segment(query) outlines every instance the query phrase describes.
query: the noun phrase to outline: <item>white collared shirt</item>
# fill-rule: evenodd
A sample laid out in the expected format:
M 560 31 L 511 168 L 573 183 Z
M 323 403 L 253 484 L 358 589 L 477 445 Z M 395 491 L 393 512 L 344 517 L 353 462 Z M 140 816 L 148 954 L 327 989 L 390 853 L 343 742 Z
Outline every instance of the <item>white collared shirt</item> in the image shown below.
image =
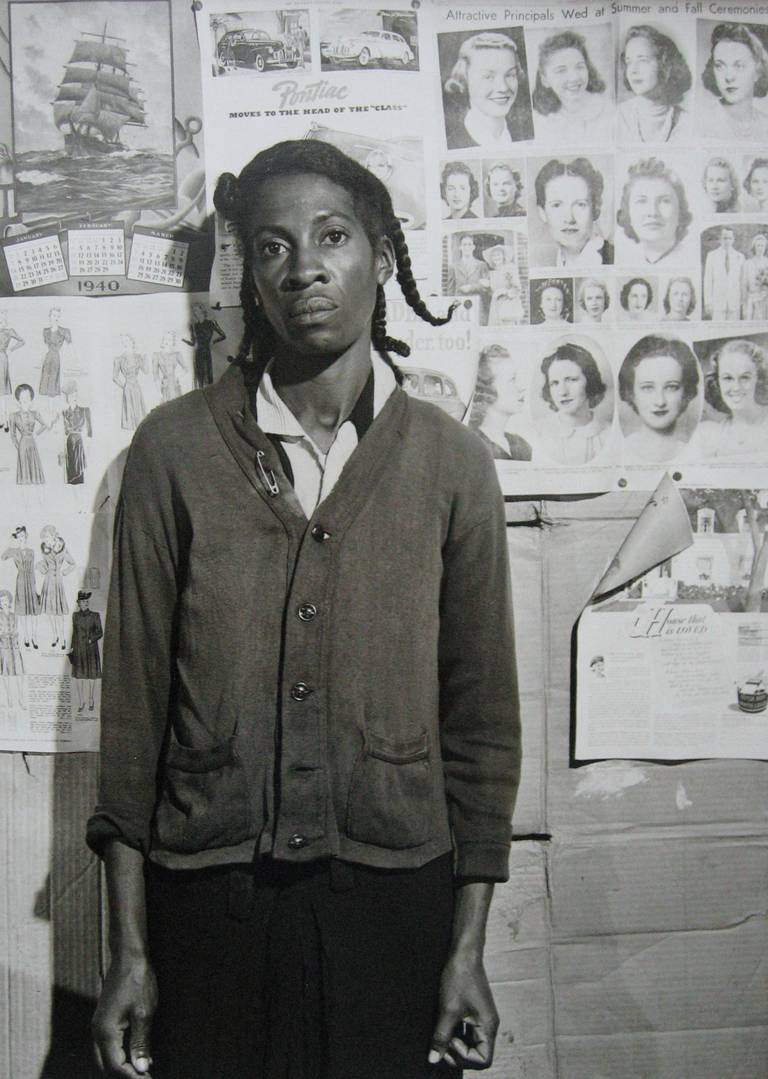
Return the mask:
M 311 516 L 318 504 L 328 496 L 337 482 L 345 464 L 358 444 L 357 430 L 349 418 L 341 424 L 328 451 L 325 455 L 303 428 L 275 388 L 270 373 L 272 365 L 270 360 L 259 383 L 256 394 L 256 413 L 259 426 L 265 434 L 278 436 L 291 465 L 294 479 L 294 490 L 307 517 Z M 377 353 L 372 351 L 371 356 L 374 382 L 373 401 L 373 417 L 376 417 L 397 385 L 393 371 Z

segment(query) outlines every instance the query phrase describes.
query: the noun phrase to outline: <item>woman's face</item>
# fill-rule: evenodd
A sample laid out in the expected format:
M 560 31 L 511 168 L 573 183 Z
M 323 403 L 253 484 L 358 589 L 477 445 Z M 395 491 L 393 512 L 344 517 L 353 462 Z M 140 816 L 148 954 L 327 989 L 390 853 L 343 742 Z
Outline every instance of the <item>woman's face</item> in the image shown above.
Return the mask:
M 120 336 L 119 340 L 122 351 L 126 353 L 133 352 L 134 350 L 134 340 L 128 335 L 125 334 Z
M 580 104 L 587 89 L 589 74 L 586 61 L 580 50 L 574 47 L 557 49 L 549 58 L 542 73 L 542 84 L 551 89 L 565 108 Z
M 753 169 L 749 185 L 749 192 L 751 196 L 761 203 L 768 198 L 768 167 L 760 167 Z
M 587 387 L 586 376 L 578 364 L 570 360 L 555 360 L 549 368 L 547 377 L 550 395 L 557 411 L 569 416 L 574 416 L 588 410 Z
M 493 364 L 494 384 L 497 394 L 497 398 L 494 405 L 498 410 L 510 416 L 521 412 L 525 403 L 526 390 L 519 379 L 515 365 L 507 359 L 501 358 Z
M 655 50 L 649 41 L 645 37 L 635 36 L 627 44 L 624 51 L 624 58 L 627 81 L 633 93 L 637 95 L 651 95 L 658 86 L 659 82 L 659 66 L 658 57 Z
M 664 432 L 674 427 L 685 406 L 681 364 L 671 354 L 646 357 L 635 367 L 633 393 L 633 401 L 638 415 L 645 425 L 655 431 Z
M 753 242 L 753 248 L 755 256 L 759 258 L 765 255 L 768 244 L 766 238 L 762 236 L 757 236 Z
M 753 99 L 755 85 L 759 74 L 757 63 L 749 47 L 741 42 L 724 40 L 717 43 L 712 53 L 714 77 L 721 97 L 726 104 L 733 105 Z
M 602 287 L 598 285 L 589 285 L 584 290 L 582 297 L 583 308 L 590 319 L 599 321 L 606 308 L 604 291 Z
M 649 301 L 649 295 L 647 287 L 644 283 L 636 282 L 630 288 L 627 298 L 627 309 L 630 317 L 636 318 L 640 318 L 647 308 Z
M 704 185 L 707 196 L 716 204 L 726 202 L 732 197 L 733 191 L 729 173 L 725 167 L 718 165 L 710 165 L 706 168 Z
M 551 286 L 544 289 L 541 294 L 540 305 L 543 317 L 545 321 L 556 321 L 562 318 L 564 307 L 564 297 L 560 288 Z
M 61 319 L 61 310 L 58 308 L 52 308 L 49 313 L 49 321 L 52 326 L 59 326 Z
M 495 250 L 490 253 L 491 264 L 493 269 L 500 269 L 504 264 L 504 253 L 500 250 Z
M 740 351 L 725 350 L 720 356 L 718 362 L 718 384 L 723 401 L 732 413 L 737 413 L 754 404 L 757 382 L 757 371 L 753 360 L 746 354 Z
M 504 205 L 512 203 L 517 193 L 517 184 L 510 170 L 506 168 L 501 167 L 492 169 L 488 178 L 490 198 L 498 205 Z
M 680 280 L 675 280 L 670 283 L 668 294 L 668 298 L 669 312 L 671 317 L 679 319 L 687 318 L 692 299 L 692 294 L 690 285 L 686 281 Z
M 475 255 L 475 242 L 473 238 L 469 236 L 463 236 L 459 242 L 459 250 L 461 258 L 468 260 Z
M 630 223 L 641 243 L 650 245 L 658 249 L 672 248 L 677 241 L 677 233 L 680 217 L 679 201 L 674 188 L 668 180 L 662 177 L 639 177 L 632 182 L 628 201 Z
M 32 400 L 32 396 L 29 390 L 22 390 L 19 394 L 18 401 L 22 410 L 29 410 Z
M 64 540 L 58 534 L 53 541 L 52 547 L 54 553 L 60 553 L 64 550 L 65 544 Z
M 247 223 L 253 280 L 261 308 L 280 342 L 304 357 L 341 354 L 359 342 L 370 341 L 370 326 L 378 286 L 389 278 L 395 257 L 390 243 L 381 238 L 375 251 L 359 218 L 353 197 L 345 188 L 322 176 L 299 173 L 264 179 L 258 186 Z
M 518 89 L 518 74 L 516 53 L 510 48 L 482 48 L 473 51 L 467 65 L 466 77 L 469 102 L 471 108 L 491 118 L 504 118 L 514 103 Z
M 448 175 L 444 185 L 445 199 L 452 217 L 461 217 L 468 211 L 470 204 L 470 177 L 462 172 L 453 172 Z
M 594 221 L 592 202 L 588 185 L 584 177 L 563 175 L 550 180 L 545 187 L 545 205 L 540 208 L 540 215 L 547 225 L 554 241 L 560 246 L 577 253 L 581 251 L 593 233 Z

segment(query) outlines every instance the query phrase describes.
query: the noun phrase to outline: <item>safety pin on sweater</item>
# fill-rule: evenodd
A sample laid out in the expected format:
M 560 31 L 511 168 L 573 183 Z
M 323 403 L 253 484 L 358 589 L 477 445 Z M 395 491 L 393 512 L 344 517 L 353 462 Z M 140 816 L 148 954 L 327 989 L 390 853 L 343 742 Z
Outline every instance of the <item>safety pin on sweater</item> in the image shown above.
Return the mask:
M 262 480 L 267 489 L 268 493 L 273 497 L 279 494 L 279 487 L 273 470 L 266 470 L 263 463 L 263 459 L 266 453 L 262 450 L 257 450 L 257 465 L 261 475 Z

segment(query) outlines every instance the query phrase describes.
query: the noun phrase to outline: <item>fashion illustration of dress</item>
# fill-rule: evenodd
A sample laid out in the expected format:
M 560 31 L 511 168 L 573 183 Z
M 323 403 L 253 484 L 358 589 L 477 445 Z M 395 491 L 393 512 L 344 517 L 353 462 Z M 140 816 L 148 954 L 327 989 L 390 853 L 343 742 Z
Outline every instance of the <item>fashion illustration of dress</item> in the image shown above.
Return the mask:
M 160 351 L 153 354 L 153 375 L 156 381 L 160 376 L 161 386 L 161 398 L 163 402 L 171 400 L 181 395 L 181 389 L 177 374 L 177 368 L 184 368 L 180 351 Z
M 113 368 L 113 381 L 122 388 L 121 428 L 129 430 L 134 430 L 147 413 L 140 384 L 138 380 L 139 372 L 147 373 L 146 356 L 134 352 L 130 354 L 124 353 L 115 358 Z
M 14 612 L 0 611 L 0 675 L 19 676 L 24 674 L 23 658 L 19 646 L 19 640 L 17 616 Z
M 40 603 L 35 583 L 34 551 L 30 548 L 9 547 L 1 554 L 0 559 L 11 559 L 15 564 L 17 571 L 14 608 L 17 615 L 26 616 L 38 615 L 40 611 Z
M 72 659 L 71 677 L 79 679 L 101 679 L 101 668 L 98 641 L 103 635 L 100 613 L 89 610 L 83 611 L 77 610 L 72 615 Z
M 72 343 L 72 336 L 70 330 L 64 327 L 59 326 L 55 328 L 47 327 L 43 329 L 44 343 L 49 347 L 43 361 L 40 379 L 39 390 L 39 395 L 56 397 L 60 395 L 61 349 L 64 343 Z
M 66 476 L 66 484 L 83 484 L 86 461 L 83 440 L 84 431 L 88 437 L 92 437 L 90 409 L 78 405 L 63 410 L 62 414 L 66 439 L 66 458 L 65 462 Z
M 23 343 L 23 339 L 12 329 L 8 328 L 4 328 L 0 330 L 0 395 L 9 396 L 12 394 L 12 382 L 10 376 L 10 366 L 7 351 L 9 345 L 12 339 Z
M 21 485 L 38 485 L 46 483 L 35 438 L 37 430 L 46 430 L 46 425 L 37 411 L 14 411 L 9 418 L 11 439 L 17 452 L 17 467 L 16 484 Z
M 748 321 L 761 320 L 768 320 L 768 256 L 752 256 L 745 261 L 742 270 L 742 282 L 744 302 L 743 318 Z
M 65 616 L 69 610 L 64 589 L 63 578 L 75 568 L 74 560 L 66 549 L 56 553 L 45 544 L 42 559 L 37 568 L 43 579 L 40 597 L 41 614 Z
M 194 384 L 197 389 L 211 384 L 213 380 L 211 345 L 212 338 L 214 333 L 219 334 L 221 339 L 225 339 L 225 335 L 216 321 L 211 319 L 206 319 L 191 324 L 191 337 L 195 349 L 194 356 Z

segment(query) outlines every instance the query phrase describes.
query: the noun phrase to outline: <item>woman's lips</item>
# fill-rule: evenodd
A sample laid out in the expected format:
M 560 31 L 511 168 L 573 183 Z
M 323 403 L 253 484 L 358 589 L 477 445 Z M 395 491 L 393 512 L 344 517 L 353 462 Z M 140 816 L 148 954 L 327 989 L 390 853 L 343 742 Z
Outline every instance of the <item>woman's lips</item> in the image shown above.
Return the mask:
M 304 297 L 295 301 L 288 310 L 288 315 L 291 320 L 303 322 L 310 322 L 320 320 L 336 310 L 337 306 L 332 300 L 324 296 L 315 296 L 313 297 Z

